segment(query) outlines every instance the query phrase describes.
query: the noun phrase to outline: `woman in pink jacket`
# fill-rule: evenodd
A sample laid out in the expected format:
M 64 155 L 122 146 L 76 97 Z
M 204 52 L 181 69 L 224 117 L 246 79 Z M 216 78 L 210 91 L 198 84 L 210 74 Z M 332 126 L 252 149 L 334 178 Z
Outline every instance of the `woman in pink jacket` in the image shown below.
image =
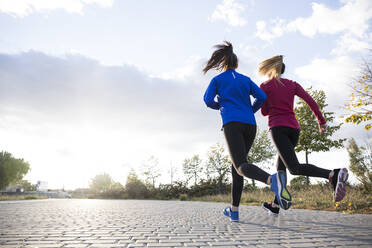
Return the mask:
M 308 105 L 318 120 L 319 130 L 322 133 L 327 127 L 326 122 L 317 104 L 311 96 L 296 82 L 281 77 L 285 70 L 285 65 L 283 62 L 283 56 L 275 56 L 260 63 L 259 74 L 268 76 L 269 80 L 261 84 L 260 87 L 267 95 L 267 99 L 261 109 L 262 114 L 269 117 L 268 122 L 272 139 L 278 151 L 277 171 L 286 171 L 287 168 L 292 175 L 300 175 L 325 178 L 331 183 L 334 189 L 334 199 L 336 202 L 342 200 L 346 194 L 345 185 L 344 185 L 348 178 L 348 170 L 345 168 L 330 170 L 324 169 L 311 164 L 303 164 L 298 161 L 295 151 L 295 147 L 299 139 L 300 131 L 300 127 L 293 110 L 294 100 L 295 95 L 302 98 Z M 276 197 L 273 203 L 263 203 L 263 207 L 271 215 L 277 216 L 280 208 Z

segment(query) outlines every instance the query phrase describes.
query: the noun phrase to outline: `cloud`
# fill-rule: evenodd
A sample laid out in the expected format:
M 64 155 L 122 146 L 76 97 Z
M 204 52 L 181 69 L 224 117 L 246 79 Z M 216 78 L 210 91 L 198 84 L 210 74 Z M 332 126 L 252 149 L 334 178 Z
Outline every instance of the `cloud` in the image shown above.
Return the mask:
M 271 25 L 271 30 L 269 31 L 267 30 L 267 26 L 265 21 L 258 21 L 256 24 L 257 31 L 256 32 L 256 36 L 263 40 L 269 41 L 275 38 L 279 37 L 283 35 L 285 31 L 282 27 L 285 21 L 282 19 L 278 19 L 274 20 L 271 20 L 269 23 L 270 27 Z
M 372 47 L 371 44 L 372 38 L 371 36 L 366 38 L 366 39 L 361 40 L 355 37 L 349 33 L 345 34 L 338 40 L 336 48 L 335 48 L 330 52 L 333 54 L 340 55 L 344 55 L 350 52 L 365 52 Z
M 223 3 L 218 5 L 212 14 L 209 18 L 210 22 L 220 21 L 220 20 L 225 22 L 232 26 L 244 26 L 247 22 L 245 18 L 241 15 L 244 13 L 245 7 L 241 4 L 237 2 L 234 1 L 236 0 L 223 0 Z
M 127 162 L 136 167 L 139 162 L 154 154 L 162 162 L 161 166 L 169 165 L 170 159 L 175 163 L 194 153 L 205 153 L 209 146 L 217 142 L 223 136 L 219 130 L 221 123 L 218 111 L 208 110 L 203 102 L 203 94 L 208 82 L 209 76 L 198 77 L 198 82 L 193 81 L 196 76 L 192 74 L 184 77 L 183 81 L 151 77 L 133 66 L 105 66 L 96 61 L 78 54 L 68 54 L 63 57 L 55 57 L 39 52 L 32 51 L 19 54 L 0 54 L 0 133 L 3 143 L 2 148 L 30 162 L 33 169 L 30 177 L 34 180 L 40 180 L 44 178 L 48 181 L 53 181 L 53 185 L 61 186 L 63 181 L 72 181 L 67 184 L 82 187 L 86 182 L 81 180 L 78 175 L 83 175 L 85 179 L 105 171 L 111 174 L 123 177 L 118 168 L 122 163 Z M 78 176 L 68 179 L 67 171 L 74 171 Z M 201 68 L 193 73 L 201 75 Z
M 343 124 L 343 115 L 348 113 L 344 106 L 350 98 L 351 90 L 350 83 L 356 78 L 360 71 L 359 66 L 359 62 L 348 56 L 339 56 L 328 59 L 320 58 L 313 59 L 310 64 L 299 67 L 295 69 L 295 73 L 298 78 L 300 84 L 305 88 L 312 87 L 317 90 L 324 90 L 326 94 L 328 106 L 327 111 L 335 112 L 336 121 Z M 360 141 L 364 139 L 366 132 L 363 128 L 348 124 L 344 124 L 340 132 L 338 132 L 337 137 L 345 138 L 353 137 Z
M 45 12 L 54 10 L 58 9 L 62 9 L 70 13 L 75 13 L 82 14 L 84 6 L 91 4 L 95 4 L 99 5 L 103 7 L 111 7 L 114 0 L 0 0 L 0 11 L 8 14 L 12 16 L 21 18 L 31 14 L 35 12 Z
M 131 125 L 137 127 L 147 127 L 151 123 L 149 130 L 156 128 L 168 132 L 196 127 L 198 122 L 207 122 L 203 108 L 202 97 L 205 85 L 180 83 L 173 79 L 166 79 L 150 77 L 133 66 L 104 66 L 94 60 L 78 55 L 67 55 L 63 58 L 54 57 L 38 52 L 33 51 L 15 55 L 0 54 L 0 103 L 3 108 L 22 109 L 34 112 L 46 117 L 48 121 L 57 123 L 81 120 L 87 118 L 93 121 L 95 119 L 101 120 L 111 116 L 112 122 L 118 125 Z
M 349 98 L 350 92 L 350 83 L 358 73 L 358 62 L 347 56 L 340 56 L 328 59 L 320 58 L 313 59 L 310 64 L 299 67 L 295 69 L 295 73 L 300 79 L 304 88 L 312 86 L 316 89 L 325 90 L 329 104 L 332 111 L 340 112 Z
M 256 36 L 263 40 L 271 40 L 281 36 L 285 33 L 292 32 L 298 32 L 307 37 L 313 37 L 317 34 L 331 34 L 346 33 L 359 38 L 364 38 L 369 27 L 369 21 L 372 17 L 372 2 L 368 0 L 343 0 L 344 5 L 338 9 L 334 10 L 329 8 L 322 4 L 316 3 L 312 3 L 312 15 L 306 18 L 300 17 L 292 21 L 279 20 L 279 22 L 274 20 L 269 21 L 268 26 L 266 21 L 259 21 L 256 23 L 257 29 Z
M 310 64 L 296 68 L 294 73 L 301 78 L 314 82 L 324 87 L 328 87 L 332 89 L 338 88 L 334 86 L 347 85 L 349 81 L 357 72 L 357 63 L 351 58 L 347 56 L 340 56 L 329 59 L 319 58 L 313 59 Z
M 161 74 L 157 75 L 153 75 L 151 76 L 157 78 L 155 77 L 161 78 L 167 80 L 176 80 L 179 82 L 186 83 L 199 82 L 203 80 L 201 77 L 203 76 L 201 72 L 203 67 L 205 63 L 204 59 L 199 56 L 192 56 L 185 60 L 185 65 L 181 67 L 171 71 L 163 72 Z

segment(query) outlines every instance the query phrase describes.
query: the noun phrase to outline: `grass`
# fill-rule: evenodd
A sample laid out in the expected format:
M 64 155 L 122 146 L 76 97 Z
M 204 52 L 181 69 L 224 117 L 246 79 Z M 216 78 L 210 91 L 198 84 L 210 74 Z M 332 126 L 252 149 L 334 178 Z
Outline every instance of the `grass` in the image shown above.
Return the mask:
M 0 201 L 17 200 L 28 200 L 41 199 L 45 199 L 49 198 L 45 196 L 31 195 L 0 195 Z
M 372 194 L 364 194 L 359 188 L 347 186 L 347 194 L 341 202 L 335 203 L 333 200 L 333 190 L 327 185 L 312 185 L 308 187 L 298 190 L 289 188 L 292 195 L 292 204 L 291 208 L 304 209 L 335 211 L 341 212 L 344 214 L 353 214 L 357 213 L 364 214 L 372 214 Z M 273 201 L 274 194 L 267 189 L 260 189 L 250 192 L 243 192 L 241 200 L 241 204 L 246 205 L 253 205 L 260 206 L 264 201 L 268 202 Z M 206 201 L 230 203 L 231 199 L 231 194 L 227 195 L 215 195 L 193 198 L 190 200 L 199 201 Z

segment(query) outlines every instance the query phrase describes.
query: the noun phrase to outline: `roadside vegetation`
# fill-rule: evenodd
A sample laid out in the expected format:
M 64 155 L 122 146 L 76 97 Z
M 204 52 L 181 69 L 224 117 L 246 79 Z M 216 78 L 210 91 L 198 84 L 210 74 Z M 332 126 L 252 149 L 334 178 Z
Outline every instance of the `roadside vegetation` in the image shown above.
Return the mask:
M 4 201 L 21 200 L 33 200 L 45 199 L 49 198 L 45 196 L 31 195 L 0 195 L 0 201 Z
M 293 199 L 291 208 L 298 209 L 324 210 L 327 211 L 337 211 L 346 214 L 372 214 L 372 195 L 364 194 L 359 187 L 353 186 L 347 186 L 347 195 L 341 202 L 335 203 L 333 200 L 333 189 L 327 184 L 319 184 L 310 186 L 300 189 L 295 189 L 289 186 Z M 246 205 L 261 206 L 264 201 L 269 202 L 273 200 L 273 193 L 268 188 L 264 189 L 259 189 L 243 193 L 241 204 Z M 198 201 L 208 201 L 230 203 L 230 195 L 226 194 L 222 195 L 215 195 L 191 198 L 191 200 Z

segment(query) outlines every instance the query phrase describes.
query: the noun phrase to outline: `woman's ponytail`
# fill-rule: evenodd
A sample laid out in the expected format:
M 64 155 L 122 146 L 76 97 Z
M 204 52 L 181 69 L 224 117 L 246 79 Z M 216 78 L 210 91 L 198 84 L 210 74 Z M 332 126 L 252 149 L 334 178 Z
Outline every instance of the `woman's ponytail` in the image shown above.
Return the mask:
M 283 57 L 282 55 L 278 55 L 268 59 L 260 63 L 259 68 L 259 73 L 262 75 L 266 75 L 271 79 L 275 77 L 275 78 L 280 79 L 281 74 L 284 73 L 285 66 L 283 62 Z
M 219 44 L 213 47 L 217 48 L 213 53 L 211 57 L 208 61 L 204 69 L 203 70 L 204 74 L 208 71 L 213 68 L 217 70 L 230 69 L 236 69 L 238 65 L 238 61 L 237 57 L 233 51 L 233 47 L 231 43 L 227 41 L 224 41 L 224 44 Z

